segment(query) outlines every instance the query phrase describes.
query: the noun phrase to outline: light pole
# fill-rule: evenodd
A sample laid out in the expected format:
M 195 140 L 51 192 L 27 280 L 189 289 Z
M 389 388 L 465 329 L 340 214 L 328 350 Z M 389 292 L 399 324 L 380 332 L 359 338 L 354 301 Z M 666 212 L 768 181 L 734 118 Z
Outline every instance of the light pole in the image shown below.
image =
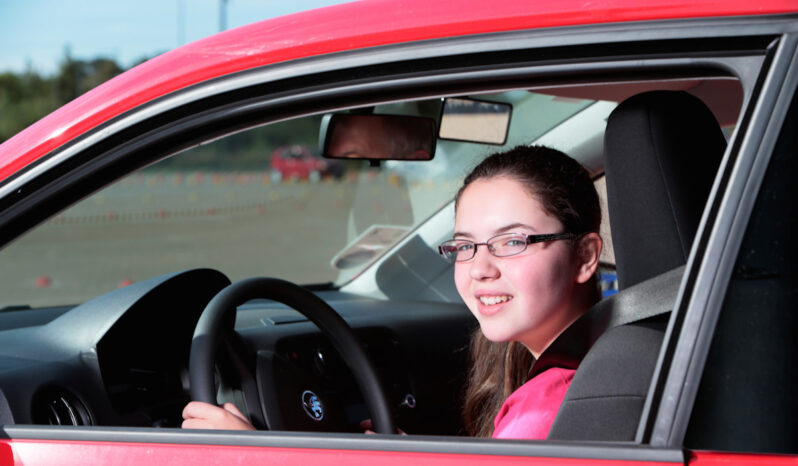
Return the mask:
M 186 11 L 185 0 L 177 0 L 177 34 L 178 46 L 184 45 L 185 41 L 185 17 Z
M 219 32 L 223 31 L 227 29 L 227 6 L 228 0 L 220 0 L 219 23 Z

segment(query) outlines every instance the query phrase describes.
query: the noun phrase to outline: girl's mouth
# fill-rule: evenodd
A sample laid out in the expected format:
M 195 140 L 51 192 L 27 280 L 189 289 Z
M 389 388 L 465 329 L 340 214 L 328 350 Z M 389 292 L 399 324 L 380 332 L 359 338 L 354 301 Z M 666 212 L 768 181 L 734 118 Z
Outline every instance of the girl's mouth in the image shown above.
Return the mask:
M 478 307 L 478 312 L 482 315 L 488 317 L 498 313 L 513 299 L 513 295 L 499 294 L 485 294 L 477 296 Z
M 513 296 L 507 295 L 496 295 L 492 296 L 479 296 L 478 299 L 483 305 L 489 306 L 497 304 L 504 303 L 511 300 Z

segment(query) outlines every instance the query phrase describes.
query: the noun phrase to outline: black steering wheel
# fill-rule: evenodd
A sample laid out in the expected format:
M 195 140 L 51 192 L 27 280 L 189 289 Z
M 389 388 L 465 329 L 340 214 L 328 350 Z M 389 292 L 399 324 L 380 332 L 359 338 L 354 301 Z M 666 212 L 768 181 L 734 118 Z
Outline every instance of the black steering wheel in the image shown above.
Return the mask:
M 391 435 L 396 432 L 394 420 L 382 385 L 372 363 L 351 328 L 328 304 L 311 292 L 291 282 L 273 278 L 251 278 L 229 285 L 221 291 L 207 304 L 196 326 L 191 345 L 189 365 L 190 393 L 192 400 L 216 404 L 215 371 L 215 358 L 221 344 L 233 330 L 232 326 L 237 306 L 253 299 L 269 299 L 288 305 L 308 318 L 326 335 L 351 370 L 360 389 L 372 418 L 375 432 Z

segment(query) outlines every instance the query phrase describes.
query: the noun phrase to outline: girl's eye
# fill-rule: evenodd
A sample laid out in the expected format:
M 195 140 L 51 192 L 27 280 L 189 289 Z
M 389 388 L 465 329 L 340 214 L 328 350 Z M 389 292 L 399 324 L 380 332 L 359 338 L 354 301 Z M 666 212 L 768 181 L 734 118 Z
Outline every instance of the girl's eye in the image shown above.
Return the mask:
M 509 247 L 513 247 L 513 248 L 522 246 L 526 244 L 527 243 L 523 240 L 521 239 L 517 239 L 513 238 L 515 239 L 510 239 L 505 242 L 503 246 Z
M 475 246 L 471 243 L 462 243 L 457 245 L 456 244 L 456 249 L 458 252 L 469 251 Z

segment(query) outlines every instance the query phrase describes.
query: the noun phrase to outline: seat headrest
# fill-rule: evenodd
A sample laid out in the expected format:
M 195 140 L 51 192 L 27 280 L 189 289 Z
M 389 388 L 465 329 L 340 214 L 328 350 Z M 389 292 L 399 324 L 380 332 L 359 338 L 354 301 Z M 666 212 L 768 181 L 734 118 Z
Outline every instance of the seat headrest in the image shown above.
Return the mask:
M 605 136 L 605 169 L 610 220 L 620 288 L 628 287 L 686 263 L 696 230 L 726 145 L 725 139 L 713 114 L 698 98 L 681 91 L 653 91 L 634 96 L 621 103 L 609 116 Z

